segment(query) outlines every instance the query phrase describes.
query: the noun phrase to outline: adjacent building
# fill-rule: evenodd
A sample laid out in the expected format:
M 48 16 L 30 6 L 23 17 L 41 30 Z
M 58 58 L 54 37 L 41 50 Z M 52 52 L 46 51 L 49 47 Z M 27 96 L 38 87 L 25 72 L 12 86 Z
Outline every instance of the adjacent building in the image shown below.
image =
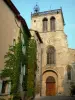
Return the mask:
M 0 52 L 0 73 L 4 68 L 5 63 L 4 56 L 6 53 L 7 51 L 8 53 L 9 45 L 14 45 L 14 42 L 17 42 L 19 35 L 21 29 L 21 32 L 24 32 L 25 35 L 25 40 L 24 37 L 22 34 L 21 36 L 23 45 L 22 47 L 23 53 L 25 53 L 26 47 L 27 46 L 23 43 L 26 42 L 27 45 L 28 40 L 30 37 L 31 36 L 28 28 L 26 23 L 24 19 L 20 14 L 20 13 L 11 1 L 12 0 L 0 0 L 0 49 L 1 47 Z M 0 95 L 3 94 L 10 94 L 10 84 L 7 84 L 7 80 L 5 79 L 0 79 Z M 22 72 L 21 74 L 23 74 Z M 22 75 L 21 76 L 22 78 Z

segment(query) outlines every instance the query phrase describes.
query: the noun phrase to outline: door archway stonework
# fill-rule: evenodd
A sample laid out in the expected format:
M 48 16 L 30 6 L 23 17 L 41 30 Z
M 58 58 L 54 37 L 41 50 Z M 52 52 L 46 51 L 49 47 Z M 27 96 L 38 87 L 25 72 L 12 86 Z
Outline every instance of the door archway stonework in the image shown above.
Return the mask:
M 57 88 L 58 84 L 58 78 L 57 74 L 52 71 L 47 71 L 49 72 L 45 72 L 42 77 L 42 96 L 46 96 L 46 92 L 47 92 L 46 88 L 49 84 L 47 86 L 46 82 L 48 77 L 53 77 L 54 81 L 55 79 L 55 84 L 51 85 L 55 88 L 55 96 L 58 90 Z

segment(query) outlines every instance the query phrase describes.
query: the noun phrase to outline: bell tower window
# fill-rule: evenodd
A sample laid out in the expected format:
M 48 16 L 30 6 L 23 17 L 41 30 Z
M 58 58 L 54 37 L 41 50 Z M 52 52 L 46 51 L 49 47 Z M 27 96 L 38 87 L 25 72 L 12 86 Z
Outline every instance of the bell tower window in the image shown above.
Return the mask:
M 55 64 L 55 48 L 52 46 L 50 46 L 47 51 L 47 64 Z
M 55 31 L 55 17 L 51 17 L 50 22 L 50 27 L 51 31 Z
M 48 26 L 47 28 L 48 20 L 49 19 L 45 18 L 43 20 L 43 32 L 47 32 Z

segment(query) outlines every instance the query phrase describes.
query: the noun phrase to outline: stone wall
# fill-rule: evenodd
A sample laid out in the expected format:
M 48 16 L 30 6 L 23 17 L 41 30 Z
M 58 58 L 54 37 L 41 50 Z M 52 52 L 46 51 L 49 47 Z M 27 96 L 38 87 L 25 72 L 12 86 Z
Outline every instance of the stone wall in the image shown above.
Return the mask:
M 59 11 L 59 13 L 43 14 L 41 15 L 37 14 L 36 16 L 32 16 L 31 20 L 32 24 L 31 22 L 31 28 L 38 31 L 43 41 L 43 46 L 42 61 L 42 96 L 45 96 L 46 94 L 46 80 L 48 76 L 54 76 L 54 77 L 56 81 L 56 94 L 62 93 L 60 94 L 62 95 L 69 95 L 69 89 L 68 91 L 69 85 L 67 82 L 67 72 L 66 68 L 68 64 L 70 64 L 75 61 L 75 50 L 69 49 L 68 47 L 67 36 L 64 32 L 64 28 L 63 19 L 62 21 L 63 17 L 62 15 Z M 56 64 L 50 65 L 47 64 L 47 50 L 48 46 L 54 46 L 56 53 Z M 53 15 L 55 18 L 56 31 L 55 32 L 51 32 L 50 27 L 50 19 Z M 48 30 L 47 32 L 43 32 L 43 21 L 42 21 L 45 16 L 48 20 Z M 55 74 L 56 72 L 57 76 L 55 76 L 54 72 Z M 65 88 L 66 86 L 66 90 Z
M 69 64 L 74 63 L 75 61 L 75 49 L 68 48 L 69 60 Z

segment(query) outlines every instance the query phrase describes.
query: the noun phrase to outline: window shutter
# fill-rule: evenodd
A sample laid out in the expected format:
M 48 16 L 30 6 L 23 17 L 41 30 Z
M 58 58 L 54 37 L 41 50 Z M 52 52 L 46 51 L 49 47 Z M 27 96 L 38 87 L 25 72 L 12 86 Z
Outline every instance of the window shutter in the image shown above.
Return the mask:
M 9 82 L 8 85 L 8 94 L 10 94 L 11 90 L 11 82 Z
M 0 95 L 2 91 L 2 80 L 0 80 Z
M 25 64 L 23 67 L 23 75 L 25 75 Z

